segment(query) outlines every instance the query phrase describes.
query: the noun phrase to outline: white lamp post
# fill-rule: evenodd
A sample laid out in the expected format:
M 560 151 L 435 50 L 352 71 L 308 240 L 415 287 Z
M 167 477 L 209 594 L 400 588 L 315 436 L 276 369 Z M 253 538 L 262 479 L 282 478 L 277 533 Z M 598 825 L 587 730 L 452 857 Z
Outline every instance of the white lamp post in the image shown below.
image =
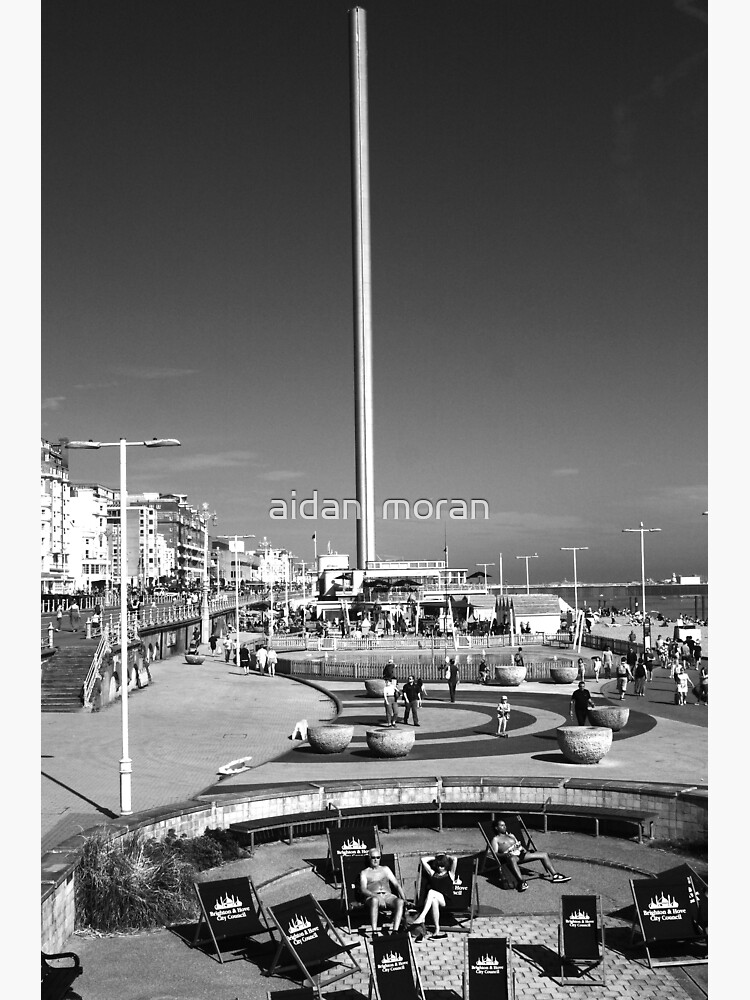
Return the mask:
M 129 755 L 128 708 L 128 613 L 127 590 L 127 508 L 126 453 L 128 446 L 144 446 L 148 448 L 180 446 L 178 439 L 155 438 L 150 441 L 128 441 L 122 437 L 118 442 L 70 441 L 65 446 L 70 449 L 83 449 L 96 450 L 107 447 L 119 447 L 120 451 L 120 577 L 121 591 L 120 598 L 121 608 L 120 633 L 122 729 L 122 757 L 120 761 L 120 811 L 122 815 L 132 814 L 131 780 L 132 776 L 132 762 Z
M 202 599 L 201 616 L 201 642 L 204 643 L 208 642 L 210 628 L 208 600 L 209 583 L 208 572 L 208 522 L 210 518 L 215 525 L 216 523 L 216 511 L 209 513 L 209 504 L 203 502 L 202 507 L 202 518 L 204 530 L 204 553 Z
M 239 552 L 244 551 L 244 538 L 255 538 L 255 534 L 234 534 L 232 535 L 223 535 L 218 537 L 230 539 L 234 539 L 234 549 L 229 549 L 235 552 L 235 587 L 236 609 L 236 642 L 235 659 L 238 670 L 240 663 L 239 645 L 240 622 L 239 605 L 239 577 L 240 573 Z M 241 544 L 243 548 L 240 548 L 240 539 L 243 540 Z
M 577 547 L 560 547 L 561 551 L 573 551 L 574 573 L 574 596 L 576 623 L 578 619 L 578 598 L 577 591 L 578 587 L 577 582 L 577 566 L 576 557 L 577 551 L 584 551 L 588 550 L 588 546 L 581 546 Z
M 642 596 L 642 612 L 643 618 L 642 622 L 643 630 L 643 640 L 644 652 L 646 648 L 646 613 L 645 590 L 645 568 L 644 545 L 644 534 L 648 532 L 660 532 L 661 528 L 644 528 L 643 522 L 640 522 L 640 527 L 635 529 L 622 529 L 622 533 L 640 533 L 641 555 L 641 574 Z
M 487 567 L 496 565 L 494 562 L 488 563 L 490 562 L 484 562 L 477 564 L 476 563 L 477 567 L 482 566 L 484 567 L 484 580 L 485 590 L 487 590 Z
M 536 553 L 532 555 L 524 555 L 516 556 L 517 559 L 524 559 L 526 567 L 526 592 L 528 596 L 530 594 L 529 575 L 529 559 L 538 558 L 538 556 Z

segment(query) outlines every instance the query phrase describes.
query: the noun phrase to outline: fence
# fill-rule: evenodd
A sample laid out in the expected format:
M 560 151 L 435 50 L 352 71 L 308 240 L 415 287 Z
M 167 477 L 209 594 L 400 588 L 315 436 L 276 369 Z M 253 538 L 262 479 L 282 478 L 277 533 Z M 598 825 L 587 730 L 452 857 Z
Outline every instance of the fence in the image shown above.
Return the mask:
M 314 661 L 306 659 L 300 660 L 289 657 L 280 662 L 277 672 L 299 677 L 311 677 L 325 679 L 364 680 L 382 678 L 382 662 L 359 660 L 344 662 L 325 659 Z M 400 659 L 396 665 L 399 678 L 403 680 L 410 674 L 421 678 L 426 683 L 445 683 L 445 662 L 427 662 L 418 660 Z M 526 680 L 545 681 L 550 679 L 550 667 L 555 666 L 574 667 L 574 660 L 565 656 L 526 660 Z M 458 662 L 459 681 L 472 682 L 477 681 L 478 662 L 466 663 Z M 509 655 L 493 661 L 491 665 L 510 665 L 513 657 Z

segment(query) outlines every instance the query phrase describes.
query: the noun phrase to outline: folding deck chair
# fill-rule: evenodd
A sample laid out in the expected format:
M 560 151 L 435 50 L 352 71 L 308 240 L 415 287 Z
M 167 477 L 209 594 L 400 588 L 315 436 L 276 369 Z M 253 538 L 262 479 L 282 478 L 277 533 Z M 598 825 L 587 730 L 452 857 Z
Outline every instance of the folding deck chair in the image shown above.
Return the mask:
M 399 933 L 373 940 L 367 952 L 370 969 L 369 1000 L 375 995 L 376 1000 L 425 1000 L 425 995 L 418 966 L 414 954 L 412 942 L 408 933 Z
M 473 921 L 479 910 L 478 882 L 477 875 L 478 859 L 475 854 L 457 858 L 453 891 L 453 900 L 446 900 L 446 906 L 441 909 L 441 914 L 449 914 L 455 922 L 455 926 L 441 924 L 444 930 L 460 930 L 469 933 L 473 930 Z M 416 897 L 418 910 L 422 908 L 429 883 L 429 879 L 420 861 L 416 883 Z
M 695 955 L 695 948 L 707 947 L 707 896 L 704 882 L 693 874 L 684 873 L 680 876 L 674 875 L 649 879 L 630 880 L 635 906 L 637 922 L 632 925 L 631 944 L 639 927 L 650 968 L 675 965 L 704 964 L 708 961 L 707 955 Z M 688 956 L 655 957 L 651 951 L 663 952 L 665 948 L 680 942 L 692 953 Z
M 351 921 L 353 916 L 362 917 L 369 923 L 369 915 L 367 906 L 360 893 L 360 878 L 362 870 L 368 867 L 368 859 L 357 856 L 343 856 L 341 860 L 341 902 L 349 933 L 353 931 Z M 388 867 L 392 870 L 399 884 L 403 885 L 398 856 L 394 854 L 381 854 L 381 865 Z M 404 921 L 406 916 L 406 911 L 404 911 Z
M 515 1000 L 515 973 L 513 969 L 511 938 L 476 938 L 468 937 L 464 956 L 463 993 L 464 1000 Z
M 313 992 L 315 997 L 320 997 L 322 989 L 361 970 L 359 963 L 350 955 L 351 951 L 359 946 L 359 942 L 346 943 L 315 898 L 309 894 L 275 906 L 268 907 L 269 915 L 279 931 L 281 938 L 267 975 L 272 976 L 276 971 L 285 972 L 297 966 L 306 984 Z M 345 966 L 344 970 L 323 979 L 325 968 L 315 975 L 310 971 L 311 967 L 333 963 Z M 293 960 L 293 964 L 278 965 L 285 948 Z
M 597 895 L 561 895 L 560 900 L 560 913 L 558 931 L 558 950 L 561 963 L 559 981 L 560 985 L 606 985 L 604 926 L 601 897 Z M 575 975 L 566 973 L 566 967 L 574 971 Z
M 496 817 L 505 822 L 508 832 L 516 837 L 526 851 L 535 853 L 538 849 L 520 814 L 509 814 Z M 478 825 L 492 859 L 499 869 L 501 882 L 509 888 L 515 888 L 515 879 L 492 847 L 492 841 L 494 834 L 492 822 L 479 822 Z M 529 873 L 528 877 L 542 878 L 540 873 Z M 528 864 L 535 863 L 532 859 Z
M 366 864 L 366 860 L 369 850 L 374 847 L 381 848 L 378 829 L 375 824 L 347 827 L 325 827 L 328 841 L 328 861 L 329 871 L 335 884 L 339 880 L 341 872 L 341 857 L 356 857 L 364 859 L 363 868 Z
M 222 965 L 225 961 L 218 943 L 222 939 L 243 937 L 248 938 L 265 933 L 270 935 L 271 942 L 275 941 L 274 934 L 268 923 L 257 891 L 251 877 L 243 877 L 194 883 L 201 911 L 190 948 L 204 943 L 209 939 L 200 933 L 203 927 L 207 927 L 219 961 Z

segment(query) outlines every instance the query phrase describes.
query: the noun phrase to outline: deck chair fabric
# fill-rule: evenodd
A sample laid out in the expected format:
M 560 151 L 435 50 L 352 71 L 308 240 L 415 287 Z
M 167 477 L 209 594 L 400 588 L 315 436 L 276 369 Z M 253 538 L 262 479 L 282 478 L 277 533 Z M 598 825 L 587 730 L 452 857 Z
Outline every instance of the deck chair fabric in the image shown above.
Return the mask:
M 375 824 L 347 827 L 326 827 L 329 848 L 328 853 L 329 868 L 335 881 L 339 879 L 341 871 L 341 857 L 357 857 L 366 859 L 369 851 L 374 847 L 380 848 L 378 829 Z
M 323 987 L 360 971 L 360 964 L 349 954 L 359 943 L 347 944 L 313 896 L 309 894 L 278 905 L 268 907 L 269 914 L 280 934 L 281 938 L 267 975 L 271 976 L 277 971 L 287 971 L 295 965 L 280 966 L 279 962 L 285 948 L 299 969 L 305 981 L 318 996 Z M 322 981 L 323 971 L 316 977 L 310 969 L 333 961 L 345 968 L 334 975 L 329 975 Z
M 586 985 L 606 985 L 604 927 L 601 897 L 597 895 L 561 895 L 560 900 L 560 913 L 558 929 L 558 950 L 560 958 L 560 984 L 565 985 L 571 984 Z M 566 967 L 576 974 L 572 975 L 566 972 Z
M 513 970 L 511 942 L 509 938 L 476 938 L 468 937 L 465 954 L 463 994 L 465 1000 L 512 1000 L 515 996 L 515 979 Z
M 700 897 L 704 897 L 703 910 L 705 920 L 705 891 L 696 891 L 696 886 L 691 876 L 685 874 L 680 877 L 631 880 L 631 888 L 634 900 L 637 920 L 650 968 L 674 965 L 703 964 L 707 963 L 707 956 L 696 956 L 667 958 L 655 957 L 654 951 L 662 952 L 664 947 L 681 942 L 691 945 L 695 943 L 704 944 L 707 939 L 706 926 L 701 924 L 701 906 Z M 635 936 L 636 928 L 635 922 L 631 939 Z
M 479 910 L 478 885 L 477 877 L 478 859 L 475 855 L 457 857 L 452 898 L 446 898 L 446 906 L 440 911 L 451 915 L 458 926 L 470 932 L 473 928 L 473 921 Z M 420 862 L 417 879 L 417 897 L 420 907 L 424 905 L 424 899 L 427 889 L 431 887 L 431 881 Z M 451 929 L 450 925 L 442 928 L 446 930 Z M 468 922 L 468 928 L 464 925 Z
M 399 933 L 373 940 L 368 951 L 368 959 L 370 966 L 370 980 L 369 997 L 375 996 L 377 1000 L 426 1000 L 409 933 Z
M 368 916 L 367 906 L 360 893 L 360 878 L 362 870 L 368 867 L 368 859 L 357 856 L 343 856 L 341 860 L 341 902 L 348 929 L 352 931 L 351 916 Z M 390 853 L 381 855 L 381 865 L 388 867 L 392 870 L 399 884 L 403 885 L 398 856 Z
M 223 964 L 224 960 L 218 941 L 228 938 L 250 938 L 262 934 L 269 934 L 272 941 L 276 939 L 264 913 L 262 904 L 252 879 L 248 876 L 233 878 L 199 882 L 194 883 L 201 912 L 190 948 L 206 943 L 208 939 L 202 931 L 206 927 L 213 942 L 218 960 Z

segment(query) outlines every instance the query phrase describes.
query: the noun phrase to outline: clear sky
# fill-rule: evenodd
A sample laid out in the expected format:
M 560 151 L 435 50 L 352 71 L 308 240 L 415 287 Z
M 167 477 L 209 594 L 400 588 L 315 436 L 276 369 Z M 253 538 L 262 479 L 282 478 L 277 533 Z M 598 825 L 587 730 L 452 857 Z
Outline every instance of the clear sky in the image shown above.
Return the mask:
M 524 554 L 533 554 L 531 582 L 573 578 L 572 554 L 560 546 L 589 546 L 578 557 L 578 580 L 632 580 L 641 577 L 638 537 L 620 533 L 624 527 L 660 527 L 646 542 L 647 576 L 707 573 L 707 506 L 707 24 L 702 0 L 429 0 L 367 0 L 369 77 L 376 505 L 388 498 L 487 500 L 490 520 L 377 521 L 378 557 L 441 558 L 446 532 L 452 566 L 503 561 L 505 583 L 525 582 Z M 218 511 L 217 533 L 255 532 L 309 560 L 315 530 L 319 545 L 355 554 L 354 520 L 282 521 L 268 517 L 273 498 L 354 498 L 353 340 L 347 4 L 328 0 L 274 2 L 167 0 L 68 0 L 42 4 L 42 436 L 105 439 L 175 436 L 183 447 L 167 451 L 130 450 L 127 482 L 131 491 L 177 491 Z M 70 452 L 71 480 L 118 484 L 117 453 Z

